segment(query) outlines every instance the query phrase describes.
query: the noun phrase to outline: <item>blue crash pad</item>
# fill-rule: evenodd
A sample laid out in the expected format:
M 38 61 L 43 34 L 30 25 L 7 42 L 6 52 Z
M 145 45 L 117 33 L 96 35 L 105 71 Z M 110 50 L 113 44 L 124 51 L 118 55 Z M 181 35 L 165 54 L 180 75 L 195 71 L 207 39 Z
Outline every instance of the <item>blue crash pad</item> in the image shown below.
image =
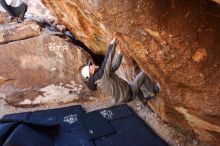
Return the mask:
M 12 131 L 16 126 L 17 124 L 13 122 L 8 122 L 10 123 L 1 123 L 0 126 L 0 145 L 2 145 L 4 141 L 5 141 Z
M 83 109 L 80 105 L 67 107 L 31 112 L 8 115 L 4 116 L 0 121 L 0 139 L 3 146 L 53 146 L 121 146 L 166 146 L 167 144 L 156 135 L 127 105 L 120 105 L 85 113 Z
M 103 137 L 99 139 L 95 140 L 95 145 L 98 146 L 124 146 L 122 145 L 129 146 L 148 146 L 146 145 L 153 146 L 166 146 L 167 144 L 156 135 L 136 114 L 126 105 L 118 105 L 120 106 L 116 106 L 104 109 L 98 110 L 92 112 L 97 112 L 101 114 L 103 118 L 108 119 L 110 124 L 116 131 L 116 133 Z
M 44 110 L 32 112 L 21 113 L 6 115 L 0 120 L 1 124 L 0 125 L 4 124 L 8 124 L 6 122 L 12 121 L 16 123 L 16 124 L 20 124 L 16 129 L 14 126 L 14 128 L 8 136 L 8 137 L 0 141 L 6 146 L 11 146 L 15 145 L 18 146 L 23 146 L 30 145 L 29 141 L 27 140 L 28 136 L 33 137 L 37 138 L 36 139 L 30 138 L 30 140 L 34 142 L 35 140 L 40 142 L 41 144 L 39 146 L 46 144 L 48 142 L 48 146 L 50 146 L 49 144 L 51 144 L 51 138 L 54 146 L 55 144 L 56 138 L 58 142 L 62 136 L 71 131 L 74 131 L 74 129 L 80 129 L 80 127 L 78 121 L 78 116 L 84 113 L 84 112 L 83 108 L 79 105 L 75 105 L 77 106 L 73 106 L 55 109 Z M 45 137 L 45 141 L 41 141 L 39 140 L 42 136 Z M 62 139 L 61 141 L 63 142 L 70 139 Z M 32 146 L 36 146 L 34 145 L 32 144 Z M 61 145 L 59 146 L 63 146 L 65 145 Z
M 32 113 L 28 121 L 28 122 L 38 125 L 48 125 L 46 126 L 54 125 L 58 124 L 57 114 L 57 110 L 55 109 L 51 109 L 49 110 L 45 110 L 32 112 Z
M 59 135 L 56 136 L 55 141 L 55 146 L 96 146 L 93 143 L 93 141 L 89 141 L 87 136 L 85 132 L 83 131 L 85 130 L 79 129 L 75 129 L 69 132 L 63 133 Z
M 73 131 L 80 128 L 78 120 L 79 120 L 79 116 L 85 113 L 83 109 L 80 105 L 76 105 L 74 106 L 62 108 L 57 109 L 58 113 L 58 117 L 59 129 L 60 133 L 63 133 Z
M 15 122 L 13 121 L 17 122 L 21 122 L 25 121 L 29 119 L 31 115 L 31 112 L 23 112 L 25 113 L 21 113 L 11 114 L 3 116 L 1 120 L 0 121 L 0 122 L 4 123 L 2 122 Z
M 97 112 L 89 112 L 91 113 L 87 113 L 81 116 L 79 121 L 82 128 L 86 134 L 89 140 L 92 140 L 100 138 L 104 136 L 107 136 L 112 134 L 116 131 L 114 129 L 109 122 L 109 121 L 104 118 L 103 118 L 101 114 Z
M 4 146 L 54 146 L 54 144 L 53 139 L 44 133 L 42 133 L 38 131 L 34 130 L 31 128 L 23 124 L 20 124 L 8 138 L 3 145 Z
M 59 125 L 58 129 L 58 133 L 55 138 L 55 146 L 94 146 L 93 143 L 94 142 L 89 141 L 86 135 L 82 129 L 79 123 L 79 117 L 84 114 L 85 114 L 84 111 L 81 106 L 78 105 L 76 106 L 61 108 L 57 109 L 58 113 L 58 121 Z
M 139 139 L 138 142 L 139 143 L 143 143 L 143 144 L 139 146 L 146 145 L 156 145 L 160 146 L 167 145 L 156 135 L 155 135 L 153 131 L 143 123 L 141 119 L 140 119 L 135 116 L 131 116 L 118 120 L 112 121 L 110 122 L 112 126 L 116 129 L 117 129 L 117 133 L 111 135 L 107 137 L 105 137 L 101 139 L 96 140 L 95 142 L 97 146 L 116 146 L 125 145 L 127 146 L 128 141 L 131 141 L 128 143 L 132 143 L 129 145 L 136 146 L 137 144 L 135 141 L 135 139 Z
M 124 105 L 115 106 L 108 108 L 102 109 L 95 111 L 92 112 L 97 112 L 101 114 L 103 117 L 104 118 L 110 121 L 124 118 L 131 116 L 135 115 L 134 114 L 134 113 L 127 105 L 123 104 Z

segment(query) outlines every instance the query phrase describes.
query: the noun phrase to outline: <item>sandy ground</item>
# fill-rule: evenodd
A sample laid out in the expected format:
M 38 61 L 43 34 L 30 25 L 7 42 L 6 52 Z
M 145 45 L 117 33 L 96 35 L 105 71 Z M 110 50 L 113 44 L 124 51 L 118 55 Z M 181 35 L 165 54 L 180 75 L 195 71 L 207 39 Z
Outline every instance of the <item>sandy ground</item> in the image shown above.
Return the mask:
M 165 141 L 170 145 L 175 146 L 190 146 L 205 145 L 207 144 L 202 144 L 200 143 L 196 140 L 191 138 L 186 135 L 184 135 L 180 132 L 176 132 L 178 131 L 173 127 L 172 126 L 165 123 L 147 106 L 138 100 L 134 100 L 132 101 L 127 103 L 156 133 Z M 81 104 L 83 107 L 87 112 L 95 110 L 112 106 L 111 100 L 108 98 L 104 98 L 106 99 L 98 99 L 90 102 L 78 103 L 73 103 L 62 105 L 51 105 L 41 106 L 30 108 L 18 108 L 10 106 L 3 100 L 1 98 L 0 103 L 0 117 L 4 115 L 5 114 L 16 113 L 28 111 L 33 111 L 47 109 L 62 107 L 74 105 Z

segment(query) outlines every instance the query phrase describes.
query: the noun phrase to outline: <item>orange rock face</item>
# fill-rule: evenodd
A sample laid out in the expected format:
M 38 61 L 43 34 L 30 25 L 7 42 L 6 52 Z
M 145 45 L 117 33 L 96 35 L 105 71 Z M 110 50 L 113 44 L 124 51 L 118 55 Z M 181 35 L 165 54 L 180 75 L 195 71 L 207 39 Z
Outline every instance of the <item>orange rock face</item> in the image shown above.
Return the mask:
M 133 59 L 145 72 L 149 73 L 160 82 L 161 91 L 158 97 L 150 101 L 150 106 L 166 121 L 187 130 L 193 130 L 198 135 L 201 140 L 207 141 L 213 144 L 220 143 L 220 48 L 220 5 L 212 1 L 200 0 L 187 1 L 181 0 L 178 1 L 174 0 L 150 0 L 146 1 L 140 0 L 113 0 L 109 1 L 103 0 L 95 0 L 91 1 L 85 0 L 43 0 L 43 3 L 49 8 L 62 24 L 65 24 L 75 35 L 95 52 L 103 54 L 111 38 L 116 35 L 119 41 L 119 46 L 123 51 L 124 55 Z

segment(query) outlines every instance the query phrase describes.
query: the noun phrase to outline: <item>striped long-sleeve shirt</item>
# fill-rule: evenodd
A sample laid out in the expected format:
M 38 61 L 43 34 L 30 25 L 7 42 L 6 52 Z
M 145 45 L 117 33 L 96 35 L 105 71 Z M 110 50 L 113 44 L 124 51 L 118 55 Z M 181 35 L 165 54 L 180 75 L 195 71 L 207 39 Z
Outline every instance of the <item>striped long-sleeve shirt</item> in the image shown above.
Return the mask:
M 91 90 L 96 90 L 97 88 L 101 90 L 101 92 L 105 93 L 107 96 L 111 96 L 115 104 L 117 104 L 125 100 L 130 97 L 130 92 L 128 83 L 124 80 L 116 75 L 115 72 L 119 67 L 121 63 L 122 59 L 122 55 L 120 54 L 115 55 L 116 45 L 117 44 L 110 44 L 108 50 L 108 51 L 102 64 L 88 80 L 87 85 Z

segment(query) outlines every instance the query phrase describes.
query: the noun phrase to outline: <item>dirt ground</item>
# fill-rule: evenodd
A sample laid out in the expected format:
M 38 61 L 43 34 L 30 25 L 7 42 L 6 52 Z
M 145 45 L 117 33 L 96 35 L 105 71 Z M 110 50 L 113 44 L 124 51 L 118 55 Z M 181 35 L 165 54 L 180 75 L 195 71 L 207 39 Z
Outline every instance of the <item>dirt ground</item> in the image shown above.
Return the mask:
M 131 107 L 158 135 L 171 146 L 195 146 L 202 145 L 207 146 L 207 144 L 204 144 L 200 143 L 195 139 L 186 135 L 180 131 L 176 128 L 169 125 L 165 123 L 147 106 L 138 100 L 134 100 L 127 103 L 129 107 Z M 52 105 L 42 106 L 30 108 L 19 108 L 8 105 L 2 98 L 0 101 L 0 117 L 6 114 L 23 112 L 28 111 L 33 111 L 47 109 L 62 107 L 74 105 L 81 104 L 83 107 L 87 112 L 95 110 L 112 106 L 110 98 L 105 98 L 103 99 L 98 99 L 90 102 L 78 103 L 73 103 L 62 105 Z

